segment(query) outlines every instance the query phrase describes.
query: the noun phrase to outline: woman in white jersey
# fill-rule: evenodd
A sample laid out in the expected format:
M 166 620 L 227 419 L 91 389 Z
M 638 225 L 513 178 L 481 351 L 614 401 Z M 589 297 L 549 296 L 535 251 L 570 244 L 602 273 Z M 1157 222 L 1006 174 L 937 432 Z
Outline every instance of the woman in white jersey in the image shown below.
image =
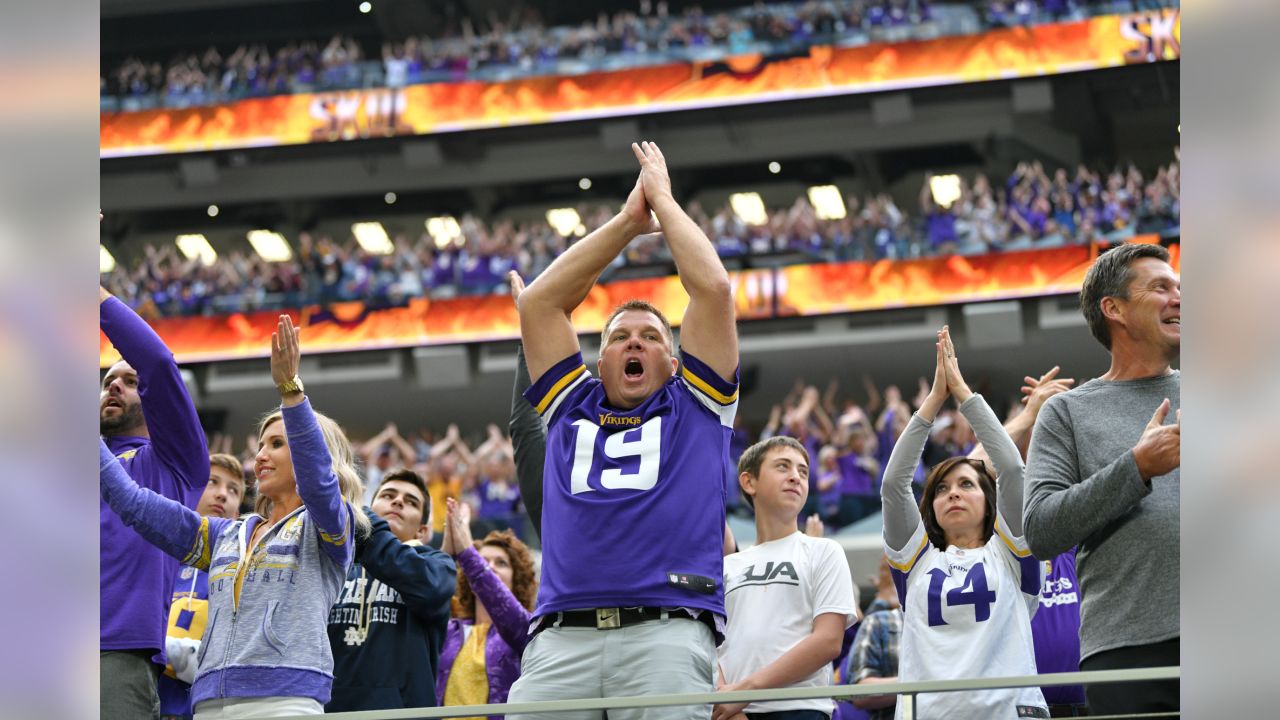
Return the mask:
M 1018 450 L 984 399 L 969 389 L 960 372 L 947 326 L 938 333 L 936 370 L 932 389 L 892 451 L 883 479 L 884 540 L 904 615 L 900 652 L 899 681 L 913 681 L 1027 675 L 1036 674 L 1030 619 L 1039 602 L 1040 567 L 1023 540 L 1023 466 Z M 971 718 L 987 720 L 1050 717 L 1039 687 L 917 695 L 916 720 Z M 999 477 L 995 481 L 981 462 L 957 456 L 937 464 L 928 475 L 920 506 L 916 507 L 910 485 L 933 421 L 948 396 L 953 396 L 991 458 Z M 902 718 L 909 702 L 898 702 L 896 717 Z

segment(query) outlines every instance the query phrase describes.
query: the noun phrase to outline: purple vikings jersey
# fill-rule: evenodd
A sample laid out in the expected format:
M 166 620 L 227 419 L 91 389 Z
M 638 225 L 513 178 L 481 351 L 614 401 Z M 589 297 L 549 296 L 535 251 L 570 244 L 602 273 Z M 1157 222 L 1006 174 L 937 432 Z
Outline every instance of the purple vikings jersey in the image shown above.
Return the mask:
M 680 372 L 638 407 L 622 412 L 608 404 L 602 382 L 589 374 L 579 352 L 552 367 L 524 393 L 547 425 L 542 522 L 543 566 L 535 617 L 565 610 L 603 607 L 660 606 L 701 609 L 724 615 L 722 564 L 725 515 L 725 474 L 730 466 L 729 447 L 738 398 L 737 380 L 728 383 L 698 359 L 684 352 Z

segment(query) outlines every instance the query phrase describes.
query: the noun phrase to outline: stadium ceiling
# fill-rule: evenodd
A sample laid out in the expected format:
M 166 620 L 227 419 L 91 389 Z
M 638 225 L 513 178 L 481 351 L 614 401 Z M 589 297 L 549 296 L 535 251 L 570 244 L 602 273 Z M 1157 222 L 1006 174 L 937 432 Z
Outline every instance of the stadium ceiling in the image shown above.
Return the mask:
M 124 17 L 140 15 L 170 13 L 195 10 L 221 10 L 253 6 L 260 6 L 264 4 L 261 0 L 183 0 L 179 2 L 172 0 L 100 0 L 100 13 L 102 17 Z M 286 4 L 307 2 L 310 0 L 275 0 L 274 4 Z

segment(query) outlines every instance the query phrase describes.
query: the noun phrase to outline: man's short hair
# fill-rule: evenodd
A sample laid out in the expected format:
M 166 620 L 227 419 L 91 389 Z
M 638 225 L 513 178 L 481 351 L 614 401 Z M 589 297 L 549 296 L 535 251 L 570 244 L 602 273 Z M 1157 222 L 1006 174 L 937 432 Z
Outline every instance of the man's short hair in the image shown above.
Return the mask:
M 1160 245 L 1140 243 L 1122 245 L 1100 255 L 1085 276 L 1080 295 L 1081 310 L 1093 336 L 1110 351 L 1111 345 L 1110 329 L 1101 308 L 1101 301 L 1106 297 L 1128 299 L 1128 287 L 1132 279 L 1132 263 L 1141 258 L 1152 257 L 1168 263 L 1170 258 L 1168 251 Z
M 378 490 L 388 482 L 395 481 L 407 483 L 415 487 L 421 492 L 423 497 L 422 518 L 421 523 L 425 526 L 430 520 L 430 512 L 431 500 L 426 483 L 420 475 L 412 470 L 401 468 L 386 473 L 379 482 Z
M 639 299 L 631 299 L 617 306 L 606 321 L 601 332 L 601 349 L 608 343 L 608 334 L 613 320 L 621 314 L 628 311 L 635 310 L 651 313 L 659 319 L 665 333 L 668 344 L 674 353 L 674 339 L 672 326 L 664 314 L 655 306 L 647 301 Z
M 790 448 L 799 452 L 808 464 L 810 460 L 807 450 L 803 444 L 791 436 L 776 436 L 756 443 L 745 450 L 740 457 L 737 469 L 739 478 L 743 472 L 754 477 L 758 477 L 765 458 L 770 450 L 781 448 Z M 750 507 L 754 510 L 754 498 L 742 490 L 739 482 L 740 492 Z

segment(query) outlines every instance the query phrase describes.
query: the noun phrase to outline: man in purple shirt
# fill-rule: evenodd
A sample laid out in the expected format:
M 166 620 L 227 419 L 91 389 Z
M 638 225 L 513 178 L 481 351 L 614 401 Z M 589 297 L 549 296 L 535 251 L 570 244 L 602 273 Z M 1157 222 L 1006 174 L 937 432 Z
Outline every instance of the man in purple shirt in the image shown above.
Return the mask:
M 730 462 L 729 443 L 738 401 L 735 308 L 728 277 L 707 237 L 674 199 L 664 157 L 655 144 L 632 145 L 642 174 L 620 213 L 562 254 L 518 299 L 523 344 L 532 385 L 524 392 L 547 426 L 542 514 L 543 569 L 535 614 L 535 634 L 524 652 L 522 676 L 511 689 L 508 702 L 712 691 L 716 639 L 723 626 L 724 477 Z M 607 320 L 595 379 L 587 370 L 570 314 L 589 294 L 597 277 L 635 236 L 662 230 L 689 300 L 682 324 L 679 362 L 669 324 L 654 305 L 634 300 L 617 308 Z M 709 706 L 609 710 L 610 720 L 709 718 Z M 599 720 L 599 711 L 561 714 L 572 720 Z
M 100 431 L 109 450 L 139 485 L 194 508 L 209 477 L 210 465 L 205 436 L 171 353 L 152 329 L 125 304 L 100 287 L 100 328 L 124 359 L 107 370 L 100 396 Z M 179 563 L 129 529 L 103 500 L 100 505 L 100 714 L 103 720 L 159 717 L 157 677 L 164 664 L 163 657 L 169 594 Z

